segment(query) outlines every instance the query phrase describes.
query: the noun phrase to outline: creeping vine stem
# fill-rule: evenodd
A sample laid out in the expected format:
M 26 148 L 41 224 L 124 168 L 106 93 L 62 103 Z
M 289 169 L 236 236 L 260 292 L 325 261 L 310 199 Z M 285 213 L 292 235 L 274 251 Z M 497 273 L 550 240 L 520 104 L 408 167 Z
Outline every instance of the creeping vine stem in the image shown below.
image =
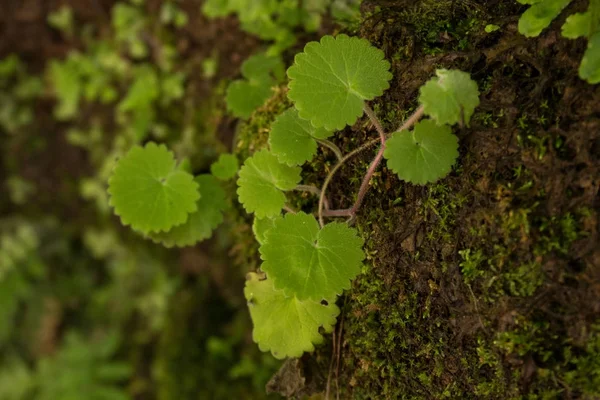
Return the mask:
M 369 182 L 382 159 L 385 148 L 385 141 L 392 134 L 386 134 L 377 118 L 371 108 L 365 105 L 364 110 L 367 115 L 379 133 L 379 138 L 371 140 L 342 157 L 329 173 L 323 184 L 319 198 L 318 211 L 318 218 L 322 228 L 324 225 L 324 217 L 347 217 L 354 218 L 369 188 Z M 347 160 L 378 143 L 382 144 L 379 151 L 370 165 L 363 179 L 355 202 L 352 208 L 346 209 L 334 210 L 324 209 L 326 198 L 326 190 L 332 179 L 335 174 Z M 397 131 L 408 130 L 423 116 L 424 111 L 421 105 L 402 125 Z

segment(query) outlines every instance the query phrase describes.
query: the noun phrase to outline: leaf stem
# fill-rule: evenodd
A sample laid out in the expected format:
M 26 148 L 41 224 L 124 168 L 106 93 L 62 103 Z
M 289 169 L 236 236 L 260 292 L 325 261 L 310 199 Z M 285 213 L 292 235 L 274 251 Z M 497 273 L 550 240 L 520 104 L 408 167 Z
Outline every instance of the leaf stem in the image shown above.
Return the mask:
M 289 213 L 293 214 L 297 214 L 297 211 L 293 208 L 287 204 L 286 203 L 283 207 L 284 210 Z
M 366 114 L 372 123 L 375 127 L 380 137 L 381 143 L 384 144 L 386 138 L 386 134 L 379 120 L 375 115 L 374 111 L 365 103 L 363 109 Z
M 329 216 L 333 217 L 342 216 L 348 216 L 353 217 L 358 210 L 368 187 L 365 183 L 367 175 L 370 181 L 371 176 L 368 175 L 371 170 L 375 171 L 381 159 L 384 149 L 384 145 L 379 151 L 370 166 L 361 185 L 361 189 L 365 185 L 365 190 L 361 197 L 360 190 L 355 205 L 349 210 L 354 210 L 354 214 L 350 213 L 346 214 L 346 210 L 327 210 L 327 215 L 324 214 L 324 208 L 326 196 L 326 191 L 334 175 L 343 165 L 347 161 L 354 156 L 378 143 L 385 142 L 393 133 L 388 134 L 384 134 L 383 139 L 381 136 L 366 143 L 347 154 L 332 168 L 325 180 L 321 189 L 318 208 L 318 219 L 322 228 L 324 225 L 324 216 Z M 424 116 L 423 106 L 419 106 L 415 111 L 395 132 L 409 129 Z M 358 203 L 358 207 L 354 206 Z M 339 213 L 339 215 L 333 215 Z
M 372 177 L 377 168 L 382 160 L 385 149 L 385 141 L 381 146 L 376 156 L 371 163 L 364 177 L 359 190 L 356 201 L 351 209 L 351 217 L 354 217 L 360 207 L 369 188 L 369 184 Z
M 342 152 L 339 147 L 332 142 L 326 139 L 316 139 L 317 142 L 323 146 L 327 148 L 333 152 L 339 161 L 343 158 L 343 156 Z
M 303 185 L 301 184 L 296 186 L 293 190 L 300 191 L 308 192 L 314 194 L 319 197 L 320 197 L 321 193 L 321 191 L 318 187 L 311 185 Z M 325 204 L 324 202 L 325 210 L 329 210 L 329 204 L 327 199 L 325 199 Z
M 325 209 L 322 213 L 324 217 L 350 217 L 351 215 L 351 209 L 347 209 L 331 210 Z

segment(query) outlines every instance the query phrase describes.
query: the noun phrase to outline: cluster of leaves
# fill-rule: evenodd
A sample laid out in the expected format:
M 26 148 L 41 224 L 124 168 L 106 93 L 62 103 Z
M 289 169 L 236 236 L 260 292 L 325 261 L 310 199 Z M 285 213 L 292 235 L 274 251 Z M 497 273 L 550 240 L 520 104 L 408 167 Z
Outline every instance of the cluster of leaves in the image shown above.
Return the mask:
M 41 94 L 43 89 L 43 82 L 37 77 L 31 76 L 26 73 L 26 69 L 23 64 L 16 55 L 12 55 L 0 60 L 0 130 L 4 131 L 9 134 L 16 134 L 20 128 L 28 124 L 32 121 L 34 112 L 33 107 L 33 100 Z
M 321 25 L 322 16 L 329 10 L 336 19 L 341 21 L 350 19 L 357 14 L 360 1 L 353 0 L 310 0 L 306 1 L 290 0 L 207 0 L 202 7 L 205 15 L 211 18 L 223 17 L 230 14 L 235 14 L 239 19 L 242 27 L 245 31 L 255 35 L 264 40 L 275 42 L 268 50 L 268 55 L 278 55 L 284 50 L 292 46 L 297 42 L 295 30 L 301 29 L 307 32 L 316 32 Z
M 280 215 L 286 204 L 285 192 L 300 187 L 301 166 L 316 154 L 318 142 L 332 149 L 337 147 L 327 140 L 334 132 L 354 123 L 362 116 L 366 101 L 380 96 L 387 87 L 390 79 L 389 64 L 381 51 L 371 46 L 366 40 L 340 35 L 335 38 L 328 36 L 306 45 L 304 52 L 296 55 L 294 64 L 286 72 L 290 79 L 288 96 L 295 106 L 279 115 L 271 126 L 269 138 L 270 150 L 262 149 L 246 160 L 239 173 L 237 197 L 247 212 L 255 214 L 254 233 L 261 246 L 262 274 L 250 274 L 245 291 L 254 325 L 254 339 L 262 350 L 269 350 L 277 357 L 297 357 L 323 340 L 318 329 L 331 330 L 339 311 L 334 300 L 359 272 L 364 255 L 361 250 L 362 242 L 356 231 L 345 224 L 331 223 L 320 227 L 315 218 L 302 212 Z M 388 142 L 385 154 L 390 168 L 406 181 L 421 184 L 434 181 L 447 174 L 458 155 L 458 140 L 451 132 L 450 125 L 460 122 L 467 123 L 479 103 L 477 86 L 465 72 L 438 70 L 437 76 L 422 87 L 419 100 L 424 113 L 433 118 L 418 123 L 411 132 L 406 131 L 396 132 Z M 289 326 L 301 326 L 302 330 L 294 331 Z
M 300 188 L 302 165 L 316 154 L 318 143 L 332 149 L 341 160 L 342 156 L 336 145 L 328 140 L 335 132 L 355 123 L 368 107 L 365 102 L 382 95 L 392 77 L 383 53 L 364 39 L 340 35 L 323 37 L 320 42 L 309 42 L 286 73 L 290 79 L 288 95 L 295 105 L 277 117 L 271 128 L 269 140 L 270 149 L 262 149 L 247 159 L 239 171 L 237 195 L 244 208 L 255 216 L 253 229 L 259 243 L 262 261 L 261 272 L 251 274 L 246 284 L 245 293 L 254 325 L 254 339 L 264 351 L 270 350 L 276 358 L 297 357 L 323 340 L 319 329 L 331 330 L 339 313 L 335 300 L 360 271 L 363 258 L 362 241 L 356 230 L 343 223 L 324 224 L 319 207 L 319 222 L 310 214 L 290 212 L 281 217 L 282 209 L 287 209 L 285 192 Z M 173 154 L 164 146 L 149 142 L 145 147 L 135 146 L 117 162 L 109 182 L 110 203 L 123 224 L 166 246 L 187 246 L 209 237 L 215 227 L 221 222 L 225 195 L 216 178 L 229 179 L 237 174 L 237 160 L 232 155 L 225 155 L 211 167 L 212 175 L 193 176 L 185 162 L 177 164 Z M 383 153 L 386 137 L 382 137 L 381 155 L 388 159 L 388 166 L 406 181 L 419 184 L 435 181 L 449 172 L 458 155 L 458 140 L 452 133 L 451 124 L 468 123 L 479 101 L 477 86 L 465 72 L 440 69 L 420 90 L 420 108 L 415 114 L 412 132 L 406 129 L 392 134 Z M 282 79 L 283 69 L 280 59 L 261 54 L 249 59 L 241 69 L 247 81 L 233 82 L 228 91 L 228 102 L 244 117 L 268 96 L 270 84 Z M 421 113 L 432 118 L 416 123 Z M 326 194 L 313 187 L 322 197 Z M 381 157 L 374 161 L 375 169 Z M 291 326 L 301 327 L 296 332 Z
M 569 39 L 586 38 L 588 43 L 579 68 L 579 76 L 591 84 L 600 83 L 600 0 L 590 0 L 587 11 L 570 15 L 562 26 L 562 36 Z M 550 24 L 573 0 L 516 0 L 522 4 L 532 5 L 520 16 L 518 27 L 520 33 L 528 37 L 535 37 L 541 34 Z
M 65 343 L 59 353 L 52 357 L 43 358 L 39 363 L 36 369 L 31 369 L 20 359 L 16 357 L 9 358 L 5 364 L 9 367 L 4 371 L 0 371 L 0 398 L 7 400 L 25 400 L 29 399 L 50 400 L 59 399 L 72 400 L 79 399 L 84 392 L 88 398 L 98 400 L 112 399 L 117 400 L 127 400 L 131 398 L 121 389 L 121 384 L 131 376 L 131 366 L 127 363 L 112 361 L 120 343 L 120 337 L 115 331 L 97 340 L 86 341 L 73 331 L 66 335 Z
M 156 52 L 160 55 L 154 62 L 141 62 L 150 56 L 150 45 L 143 40 L 144 34 L 148 24 L 141 7 L 124 3 L 117 3 L 112 11 L 112 24 L 115 35 L 109 40 L 97 40 L 90 36 L 84 36 L 86 53 L 71 52 L 64 61 L 53 60 L 48 67 L 48 77 L 58 101 L 55 118 L 66 121 L 75 119 L 79 113 L 83 102 L 116 105 L 117 114 L 116 119 L 124 129 L 128 129 L 137 141 L 143 140 L 152 130 L 156 134 L 166 130 L 166 127 L 154 127 L 157 112 L 168 107 L 183 96 L 186 76 L 183 72 L 174 70 L 176 59 L 175 49 L 172 44 L 162 43 Z M 165 24 L 170 23 L 174 18 L 185 19 L 185 15 L 171 3 L 164 3 L 161 13 L 167 15 L 164 19 Z M 128 87 L 127 92 L 123 94 L 119 91 L 122 86 Z
M 253 337 L 263 351 L 271 351 L 276 358 L 299 357 L 306 351 L 314 351 L 314 345 L 323 341 L 319 328 L 331 333 L 340 309 L 335 305 L 336 297 L 345 289 L 350 288 L 350 282 L 360 271 L 364 254 L 362 250 L 363 242 L 355 230 L 342 223 L 332 223 L 320 228 L 313 216 L 301 212 L 296 214 L 291 213 L 268 220 L 255 219 L 253 228 L 260 245 L 260 251 L 263 262 L 261 269 L 267 276 L 251 273 L 244 290 L 254 325 Z
M 17 313 L 19 305 L 33 294 L 32 283 L 44 276 L 45 268 L 37 253 L 39 242 L 38 234 L 30 223 L 23 221 L 1 221 L 0 244 L 0 345 L 4 343 L 13 332 L 14 324 L 14 319 Z
M 8 195 L 0 197 L 0 208 L 10 213 L 19 210 L 19 216 L 0 220 L 0 399 L 73 399 L 82 397 L 120 399 L 158 394 L 163 399 L 181 397 L 165 393 L 164 382 L 156 377 L 165 373 L 173 384 L 189 388 L 192 375 L 197 395 L 215 399 L 214 392 L 238 387 L 244 395 L 257 398 L 277 361 L 252 346 L 248 352 L 244 334 L 249 330 L 245 309 L 235 313 L 234 325 L 231 308 L 214 319 L 210 333 L 214 335 L 235 332 L 241 337 L 227 344 L 232 355 L 228 360 L 205 358 L 200 363 L 216 377 L 212 364 L 233 372 L 228 381 L 213 379 L 198 380 L 194 370 L 159 369 L 178 344 L 163 341 L 170 310 L 176 309 L 173 300 L 190 282 L 181 279 L 179 252 L 167 250 L 115 226 L 106 186 L 117 161 L 151 148 L 165 159 L 164 146 L 153 145 L 152 140 L 167 144 L 182 161 L 172 173 L 163 171 L 169 183 L 182 179 L 186 188 L 191 175 L 195 200 L 190 208 L 207 213 L 185 212 L 185 223 L 160 232 L 149 232 L 146 236 L 172 247 L 192 236 L 208 237 L 223 218 L 221 210 L 229 204 L 218 179 L 230 179 L 238 170 L 235 156 L 225 155 L 211 167 L 212 175 L 192 176 L 189 171 L 205 171 L 223 148 L 211 129 L 219 122 L 221 85 L 208 97 L 191 94 L 198 77 L 188 75 L 199 59 L 184 60 L 178 52 L 176 31 L 188 22 L 177 1 L 149 2 L 142 0 L 115 1 L 108 20 L 101 18 L 83 25 L 79 19 L 90 17 L 78 7 L 72 9 L 66 4 L 48 16 L 47 23 L 55 29 L 55 41 L 62 37 L 61 48 L 71 48 L 64 58 L 48 58 L 45 70 L 32 76 L 31 57 L 10 56 L 0 59 L 0 136 L 5 135 L 0 151 Z M 123 332 L 127 351 L 101 355 L 106 332 Z M 209 298 L 218 308 L 226 304 L 221 292 L 204 290 L 209 278 L 203 275 L 196 280 L 202 302 Z M 196 306 L 191 314 L 168 329 L 186 333 L 189 322 L 204 314 Z M 227 239 L 211 245 L 210 254 L 220 258 Z M 55 101 L 54 116 L 60 124 L 48 124 L 48 101 Z M 53 167 L 70 154 L 78 155 L 67 164 L 69 171 Z M 145 372 L 151 363 L 152 374 L 129 375 L 143 361 Z M 165 354 L 139 357 L 142 352 L 163 346 Z M 40 181 L 53 190 L 37 190 L 39 198 L 29 201 Z M 203 352 L 202 339 L 195 335 L 193 344 Z M 56 172 L 60 174 L 60 184 L 51 185 Z M 142 174 L 140 187 L 145 188 L 148 176 Z M 252 376 L 253 369 L 263 370 L 261 376 Z M 51 155 L 58 144 L 61 157 Z M 68 216 L 58 222 L 54 214 Z M 157 6 L 155 14 L 146 11 Z M 52 224 L 45 225 L 52 214 Z M 250 381 L 258 382 L 250 389 Z
M 250 56 L 243 64 L 241 70 L 243 78 L 232 82 L 227 89 L 226 101 L 228 110 L 237 118 L 247 119 L 254 110 L 270 97 L 272 87 L 282 82 L 284 78 L 284 66 L 280 55 L 283 51 L 296 43 L 296 30 L 300 27 L 307 32 L 314 32 L 320 27 L 323 14 L 330 10 L 334 20 L 343 23 L 357 17 L 360 0 L 311 0 L 307 1 L 289 0 L 207 0 L 203 6 L 203 13 L 210 18 L 222 17 L 232 13 L 237 15 L 244 30 L 261 38 L 261 39 L 276 42 L 264 52 Z
M 215 177 L 208 174 L 199 175 L 195 177 L 186 169 L 186 163 L 176 163 L 173 153 L 167 150 L 166 146 L 149 142 L 145 147 L 135 146 L 117 163 L 109 182 L 110 203 L 124 225 L 129 225 L 135 230 L 168 247 L 177 246 L 181 247 L 194 244 L 211 236 L 213 231 L 223 220 L 222 213 L 226 204 L 224 191 Z M 215 168 L 220 171 L 220 176 L 227 176 L 227 168 L 236 165 L 228 165 L 226 161 L 219 161 Z

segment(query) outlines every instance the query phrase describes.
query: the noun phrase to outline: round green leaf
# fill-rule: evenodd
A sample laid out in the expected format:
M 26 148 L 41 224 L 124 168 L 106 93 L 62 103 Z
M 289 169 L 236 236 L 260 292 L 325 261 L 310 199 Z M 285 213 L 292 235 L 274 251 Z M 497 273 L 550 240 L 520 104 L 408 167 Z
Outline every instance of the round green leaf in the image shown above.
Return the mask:
M 411 132 L 407 131 L 396 132 L 387 142 L 384 157 L 388 160 L 387 165 L 403 180 L 417 184 L 423 184 L 434 181 L 447 175 L 458 156 L 458 138 L 451 133 L 451 128 L 446 125 L 440 126 L 430 120 L 423 120 L 417 124 Z
M 319 344 L 323 342 L 323 338 L 319 331 L 321 327 L 327 332 L 331 332 L 338 316 L 340 311 L 335 304 L 335 299 L 330 299 L 324 304 L 319 301 L 306 300 L 301 301 L 294 296 L 286 296 L 283 291 L 274 289 L 271 279 L 259 280 L 258 274 L 250 273 L 244 290 L 254 327 L 253 332 L 253 340 L 258 344 L 261 351 L 271 351 L 274 357 L 281 359 L 288 357 L 299 357 L 305 352 L 314 351 L 314 344 Z
M 244 77 L 250 80 L 263 80 L 273 78 L 278 82 L 282 81 L 285 75 L 285 68 L 281 57 L 277 57 L 269 56 L 263 53 L 259 53 L 249 57 L 243 64 L 241 68 Z
M 156 242 L 160 242 L 167 247 L 181 247 L 193 245 L 200 241 L 210 238 L 214 229 L 223 222 L 223 211 L 226 206 L 226 196 L 217 179 L 211 175 L 201 175 L 194 178 L 195 182 L 199 185 L 201 196 L 196 202 L 197 210 L 189 215 L 187 221 L 183 224 L 174 227 L 167 232 L 151 233 L 150 238 Z
M 114 209 L 124 225 L 130 225 L 134 229 L 146 234 L 156 232 L 166 231 L 177 225 L 184 223 L 188 219 L 188 214 L 196 210 L 196 202 L 199 198 L 198 186 L 194 181 L 192 175 L 177 168 L 173 153 L 169 152 L 165 146 L 149 142 L 145 147 L 135 146 L 121 159 L 117 163 L 109 181 L 110 204 Z
M 337 37 L 325 36 L 318 42 L 311 42 L 306 45 L 303 52 L 296 55 L 294 65 L 289 68 L 287 73 L 290 80 L 288 97 L 293 100 L 301 118 L 309 120 L 316 127 L 324 127 L 330 131 L 343 129 L 347 125 L 352 125 L 363 113 L 364 101 L 380 96 L 387 89 L 392 75 L 389 71 L 390 65 L 384 58 L 383 52 L 372 46 L 367 40 L 339 34 Z
M 326 139 L 333 133 L 323 128 L 315 128 L 309 121 L 300 118 L 296 109 L 292 108 L 287 110 L 276 118 L 271 127 L 269 138 L 269 142 L 272 153 L 276 155 L 280 161 L 289 165 L 300 165 L 309 160 L 316 154 L 317 146 L 316 139 Z
M 300 175 L 300 168 L 288 166 L 279 162 L 276 156 L 271 153 L 267 150 L 263 149 L 246 160 L 239 173 L 238 186 L 237 193 L 240 201 L 248 213 L 255 213 L 257 218 L 272 217 L 278 215 L 285 204 L 286 198 L 281 190 L 290 190 L 296 187 L 301 178 Z
M 216 177 L 221 180 L 228 180 L 232 178 L 236 175 L 239 168 L 239 164 L 236 156 L 232 154 L 221 154 L 216 162 L 211 165 L 210 169 L 212 174 Z
M 228 110 L 236 117 L 245 119 L 249 118 L 253 111 L 264 103 L 271 95 L 271 88 L 275 82 L 269 79 L 264 79 L 251 82 L 244 80 L 238 80 L 233 82 L 228 86 L 226 94 L 226 102 Z
M 425 114 L 429 115 L 439 124 L 454 124 L 463 120 L 468 125 L 475 108 L 479 105 L 479 93 L 477 85 L 466 72 L 455 70 L 438 69 L 436 72 L 437 77 L 432 78 L 424 85 L 420 89 L 419 102 L 423 105 Z
M 274 282 L 275 288 L 283 290 L 290 296 L 295 296 L 302 300 L 309 299 L 317 301 L 334 297 L 350 287 L 350 282 L 360 271 L 364 254 L 362 250 L 363 241 L 357 234 L 356 230 L 340 223 L 330 223 L 321 230 L 314 216 L 301 213 L 288 215 L 275 219 L 273 228 L 265 232 L 265 240 L 259 249 L 263 263 L 261 268 Z

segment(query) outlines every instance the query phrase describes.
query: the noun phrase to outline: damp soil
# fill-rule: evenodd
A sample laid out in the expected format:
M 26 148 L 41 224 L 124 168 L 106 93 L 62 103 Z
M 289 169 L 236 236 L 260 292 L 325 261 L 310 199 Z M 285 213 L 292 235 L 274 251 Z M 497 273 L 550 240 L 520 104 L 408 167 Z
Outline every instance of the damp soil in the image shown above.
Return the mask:
M 575 1 L 540 37 L 529 39 L 517 33 L 517 20 L 526 7 L 508 1 L 363 1 L 363 21 L 357 33 L 384 51 L 393 68 L 391 88 L 371 104 L 389 132 L 416 108 L 419 87 L 441 68 L 454 68 L 469 72 L 479 85 L 482 101 L 469 125 L 454 129 L 460 141 L 460 158 L 448 177 L 427 186 L 406 184 L 383 165 L 375 176 L 355 224 L 365 240 L 366 261 L 363 272 L 337 304 L 343 309 L 333 336 L 313 354 L 286 363 L 267 388 L 292 399 L 316 393 L 344 399 L 505 399 L 514 398 L 591 399 L 600 397 L 600 246 L 598 228 L 600 169 L 600 89 L 579 79 L 576 72 L 587 42 L 562 38 L 559 30 L 567 15 L 586 9 L 587 1 Z M 242 158 L 265 144 L 268 127 L 276 114 L 288 106 L 284 86 L 244 127 L 237 146 Z M 349 208 L 376 148 L 342 167 L 327 194 L 334 208 Z M 377 136 L 364 118 L 333 138 L 346 152 Z M 320 185 L 335 159 L 325 152 L 303 169 L 305 182 Z M 306 212 L 314 212 L 316 204 L 308 195 L 291 200 Z M 490 23 L 500 28 L 488 34 L 484 29 Z M 255 249 L 248 250 L 248 259 L 256 257 Z

